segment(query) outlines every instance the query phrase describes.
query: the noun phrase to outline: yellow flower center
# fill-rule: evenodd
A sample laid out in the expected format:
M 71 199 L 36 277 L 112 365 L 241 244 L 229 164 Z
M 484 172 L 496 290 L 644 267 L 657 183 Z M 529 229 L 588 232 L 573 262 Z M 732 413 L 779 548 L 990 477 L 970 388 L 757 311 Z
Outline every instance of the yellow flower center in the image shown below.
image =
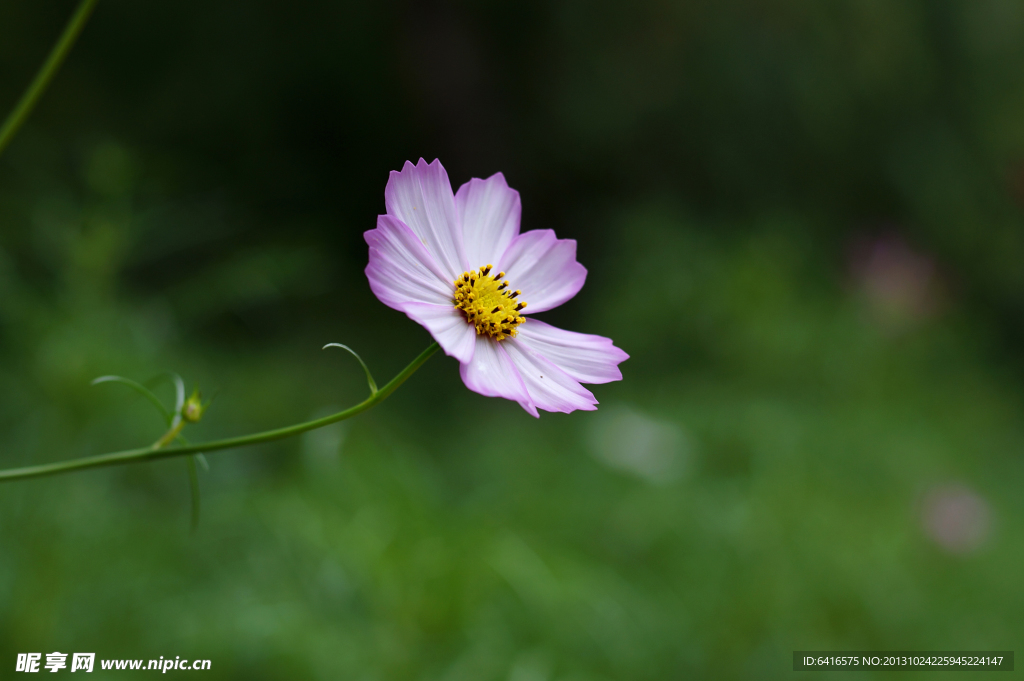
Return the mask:
M 526 320 L 518 312 L 527 307 L 527 303 L 516 299 L 522 292 L 518 290 L 511 291 L 507 280 L 502 280 L 505 274 L 501 271 L 491 277 L 492 265 L 480 266 L 479 271 L 466 271 L 454 283 L 456 288 L 453 300 L 454 306 L 463 312 L 468 322 L 475 325 L 477 335 L 486 335 L 498 341 L 517 335 L 517 327 Z

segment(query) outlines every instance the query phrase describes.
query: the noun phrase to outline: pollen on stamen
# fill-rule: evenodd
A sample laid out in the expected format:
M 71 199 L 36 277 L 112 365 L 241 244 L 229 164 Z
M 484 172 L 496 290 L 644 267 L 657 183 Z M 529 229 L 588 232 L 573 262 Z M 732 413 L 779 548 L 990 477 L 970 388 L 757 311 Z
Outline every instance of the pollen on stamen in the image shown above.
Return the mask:
M 456 308 L 462 311 L 468 323 L 474 325 L 477 334 L 489 336 L 497 341 L 516 336 L 520 325 L 526 321 L 518 312 L 527 306 L 524 302 L 514 299 L 522 293 L 518 290 L 509 290 L 509 281 L 503 281 L 506 272 L 500 271 L 491 276 L 493 265 L 489 264 L 473 270 L 466 271 L 455 280 L 455 290 L 452 301 Z

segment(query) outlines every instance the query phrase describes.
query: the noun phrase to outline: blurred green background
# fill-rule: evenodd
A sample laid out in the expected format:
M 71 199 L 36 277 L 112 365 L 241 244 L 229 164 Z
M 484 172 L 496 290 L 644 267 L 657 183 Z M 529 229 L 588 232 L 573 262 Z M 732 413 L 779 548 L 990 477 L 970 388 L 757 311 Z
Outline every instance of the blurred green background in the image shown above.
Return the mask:
M 18 652 L 95 652 L 99 658 L 211 658 L 203 678 L 518 681 L 791 677 L 793 650 L 1013 649 L 1024 635 L 1024 498 L 1024 5 L 1010 0 L 619 2 L 524 0 L 517 2 L 103 2 L 27 126 L 0 159 L 0 466 L 9 467 L 144 445 L 163 432 L 153 408 L 121 386 L 88 387 L 102 373 L 144 379 L 172 370 L 217 398 L 192 440 L 251 432 L 328 413 L 363 399 L 366 383 L 352 358 L 319 348 L 332 340 L 356 347 L 384 382 L 430 342 L 426 331 L 373 298 L 362 271 L 389 171 L 421 156 L 441 159 L 455 185 L 502 170 L 523 198 L 523 229 L 552 228 L 576 240 L 590 279 L 574 301 L 542 317 L 564 327 L 611 337 L 630 354 L 621 383 L 594 387 L 600 411 L 530 418 L 519 406 L 466 391 L 453 360 L 438 355 L 385 404 L 351 421 L 291 441 L 210 455 L 199 531 L 190 535 L 186 467 L 181 459 L 4 485 L 0 490 L 0 674 L 8 679 Z M 0 109 L 14 104 L 74 8 L 72 1 L 0 2 Z

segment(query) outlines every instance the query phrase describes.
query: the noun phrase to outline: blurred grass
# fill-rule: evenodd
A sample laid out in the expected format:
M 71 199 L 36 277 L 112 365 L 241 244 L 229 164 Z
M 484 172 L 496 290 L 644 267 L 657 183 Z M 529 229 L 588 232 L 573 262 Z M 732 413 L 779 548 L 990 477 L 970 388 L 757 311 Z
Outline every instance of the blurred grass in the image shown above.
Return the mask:
M 289 442 L 210 456 L 200 532 L 189 536 L 185 462 L 171 461 L 4 486 L 0 504 L 0 664 L 25 651 L 96 652 L 100 658 L 208 657 L 214 678 L 552 680 L 788 677 L 793 649 L 1009 649 L 1021 636 L 1022 483 L 1021 276 L 1021 8 L 1013 3 L 643 3 L 628 10 L 614 3 L 366 4 L 140 6 L 112 1 L 101 6 L 75 55 L 0 166 L 0 464 L 14 466 L 139 445 L 160 436 L 160 418 L 133 393 L 87 382 L 110 372 L 143 380 L 169 369 L 219 397 L 189 439 L 198 440 L 282 425 L 359 401 L 366 385 L 352 358 L 318 349 L 328 341 L 352 345 L 383 382 L 430 342 L 424 330 L 373 300 L 361 271 L 367 257 L 361 235 L 381 209 L 385 172 L 418 155 L 440 155 L 455 184 L 502 169 L 524 198 L 524 229 L 551 228 L 578 240 L 589 283 L 574 302 L 543 316 L 554 324 L 611 337 L 629 353 L 624 382 L 596 387 L 600 411 L 531 419 L 517 406 L 465 391 L 452 359 L 436 357 L 385 404 L 354 421 Z M 67 6 L 0 5 L 0 101 L 11 101 Z M 960 545 L 929 529 L 935 489 L 971 489 L 989 524 L 955 526 Z

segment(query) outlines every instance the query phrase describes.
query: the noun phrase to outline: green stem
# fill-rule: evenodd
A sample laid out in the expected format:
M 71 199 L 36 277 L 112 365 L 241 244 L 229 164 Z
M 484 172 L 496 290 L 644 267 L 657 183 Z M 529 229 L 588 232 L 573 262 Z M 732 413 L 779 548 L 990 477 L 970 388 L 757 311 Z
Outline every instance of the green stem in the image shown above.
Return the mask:
M 81 0 L 80 4 L 34 79 L 0 129 L 0 154 L 4 150 L 32 110 L 63 62 L 88 19 L 98 0 Z
M 348 409 L 319 419 L 259 433 L 207 442 L 164 448 L 147 447 L 80 458 L 68 461 L 4 470 L 0 470 L 0 482 L 53 475 L 72 471 L 153 460 L 202 452 L 206 453 L 273 441 L 293 436 L 350 418 L 369 409 L 384 400 L 403 383 L 439 349 L 438 343 L 433 343 L 389 382 L 362 402 Z
M 174 441 L 178 436 L 186 424 L 186 422 L 178 415 L 175 417 L 177 422 L 151 447 L 154 449 L 161 449 Z

